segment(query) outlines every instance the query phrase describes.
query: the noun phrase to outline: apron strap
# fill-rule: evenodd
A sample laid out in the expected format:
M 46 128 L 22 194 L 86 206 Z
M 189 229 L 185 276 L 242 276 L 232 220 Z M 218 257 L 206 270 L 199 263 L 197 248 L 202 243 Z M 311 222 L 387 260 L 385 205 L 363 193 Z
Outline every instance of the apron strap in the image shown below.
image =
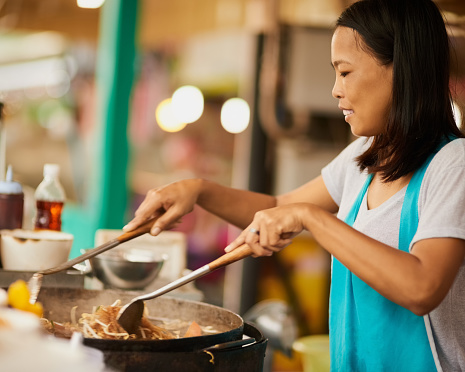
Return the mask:
M 351 226 L 354 224 L 360 208 L 362 202 L 370 184 L 374 176 L 374 174 L 369 174 L 362 188 L 354 202 L 354 203 L 347 216 L 345 220 L 346 223 Z

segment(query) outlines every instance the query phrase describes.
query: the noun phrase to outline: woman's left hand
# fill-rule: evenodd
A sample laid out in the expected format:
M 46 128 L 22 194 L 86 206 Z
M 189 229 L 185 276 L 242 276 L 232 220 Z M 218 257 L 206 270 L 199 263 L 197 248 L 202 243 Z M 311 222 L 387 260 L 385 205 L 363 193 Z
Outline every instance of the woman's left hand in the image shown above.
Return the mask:
M 225 248 L 225 252 L 229 252 L 246 242 L 254 252 L 254 257 L 265 256 L 271 256 L 274 252 L 278 252 L 287 246 L 292 243 L 292 239 L 303 230 L 305 229 L 303 216 L 308 212 L 308 204 L 304 203 L 294 203 L 272 208 L 260 211 L 256 213 L 252 222 L 236 239 Z

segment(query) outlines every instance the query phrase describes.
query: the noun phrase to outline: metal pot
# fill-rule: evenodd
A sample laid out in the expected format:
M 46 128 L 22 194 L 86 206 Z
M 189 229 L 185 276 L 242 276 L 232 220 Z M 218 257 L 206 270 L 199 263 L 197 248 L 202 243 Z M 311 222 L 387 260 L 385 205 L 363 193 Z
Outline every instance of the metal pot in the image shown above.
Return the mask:
M 126 289 L 136 290 L 145 288 L 157 278 L 162 268 L 166 258 L 164 255 L 158 258 L 152 257 L 146 260 L 136 257 L 131 260 L 122 255 L 117 255 L 110 251 L 101 254 L 90 259 L 90 262 L 94 275 L 104 284 L 105 288 Z
M 127 372 L 134 371 L 140 372 L 162 370 L 167 370 L 171 372 L 192 371 L 236 371 L 240 370 L 255 371 L 262 371 L 267 341 L 259 331 L 248 323 L 245 327 L 248 333 L 244 333 L 244 322 L 240 316 L 228 310 L 209 304 L 163 296 L 145 303 L 151 314 L 172 319 L 193 320 L 202 325 L 210 325 L 220 332 L 217 334 L 186 338 L 167 340 L 105 340 L 85 338 L 83 343 L 87 346 L 93 347 L 103 351 L 106 365 L 114 370 Z M 43 304 L 46 318 L 58 322 L 69 321 L 72 307 L 77 306 L 76 315 L 92 311 L 93 307 L 100 305 L 111 305 L 115 300 L 120 299 L 124 305 L 137 294 L 126 291 L 110 290 L 101 291 L 67 288 L 42 288 L 38 300 Z M 255 343 L 242 347 L 241 346 L 225 349 L 213 349 L 205 351 L 215 345 L 243 339 L 244 335 L 256 339 Z

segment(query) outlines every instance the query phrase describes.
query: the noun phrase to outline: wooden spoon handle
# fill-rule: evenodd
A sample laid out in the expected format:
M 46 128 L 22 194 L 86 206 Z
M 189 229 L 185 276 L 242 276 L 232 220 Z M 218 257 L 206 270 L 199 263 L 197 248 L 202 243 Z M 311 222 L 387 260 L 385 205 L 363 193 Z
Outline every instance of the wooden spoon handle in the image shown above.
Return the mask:
M 131 304 L 141 300 L 143 301 L 153 299 L 171 291 L 206 275 L 219 268 L 244 258 L 250 256 L 253 252 L 247 244 L 245 244 L 232 251 L 227 253 L 210 263 L 205 265 L 174 281 L 150 293 L 136 297 L 129 303 Z
M 128 241 L 134 238 L 144 234 L 146 233 L 150 233 L 151 228 L 156 220 L 158 218 L 154 218 L 149 220 L 134 230 L 127 232 L 124 233 L 120 235 L 116 238 L 120 243 Z
M 208 264 L 210 271 L 214 271 L 215 270 L 252 255 L 253 253 L 252 249 L 246 244 L 244 244 L 230 252 L 226 253 L 220 257 L 213 261 Z

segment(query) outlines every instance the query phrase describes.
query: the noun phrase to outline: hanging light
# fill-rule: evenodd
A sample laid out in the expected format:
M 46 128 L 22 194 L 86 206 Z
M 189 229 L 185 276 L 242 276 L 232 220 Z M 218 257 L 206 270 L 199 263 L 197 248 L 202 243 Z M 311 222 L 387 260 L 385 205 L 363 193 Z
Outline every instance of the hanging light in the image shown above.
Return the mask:
M 240 133 L 244 131 L 248 126 L 250 119 L 250 109 L 248 103 L 244 100 L 240 98 L 231 98 L 224 103 L 221 110 L 221 124 L 225 130 L 231 133 Z
M 102 6 L 105 0 L 77 0 L 77 5 L 82 8 L 96 9 Z
M 173 99 L 169 98 L 164 100 L 158 105 L 155 113 L 157 122 L 161 129 L 168 132 L 177 132 L 183 129 L 187 124 L 182 122 L 174 115 L 172 104 L 172 100 Z
M 196 87 L 187 85 L 179 88 L 173 93 L 172 98 L 172 105 L 173 111 L 179 121 L 186 123 L 192 123 L 198 120 L 201 116 L 203 112 L 204 106 L 204 100 L 202 92 Z

